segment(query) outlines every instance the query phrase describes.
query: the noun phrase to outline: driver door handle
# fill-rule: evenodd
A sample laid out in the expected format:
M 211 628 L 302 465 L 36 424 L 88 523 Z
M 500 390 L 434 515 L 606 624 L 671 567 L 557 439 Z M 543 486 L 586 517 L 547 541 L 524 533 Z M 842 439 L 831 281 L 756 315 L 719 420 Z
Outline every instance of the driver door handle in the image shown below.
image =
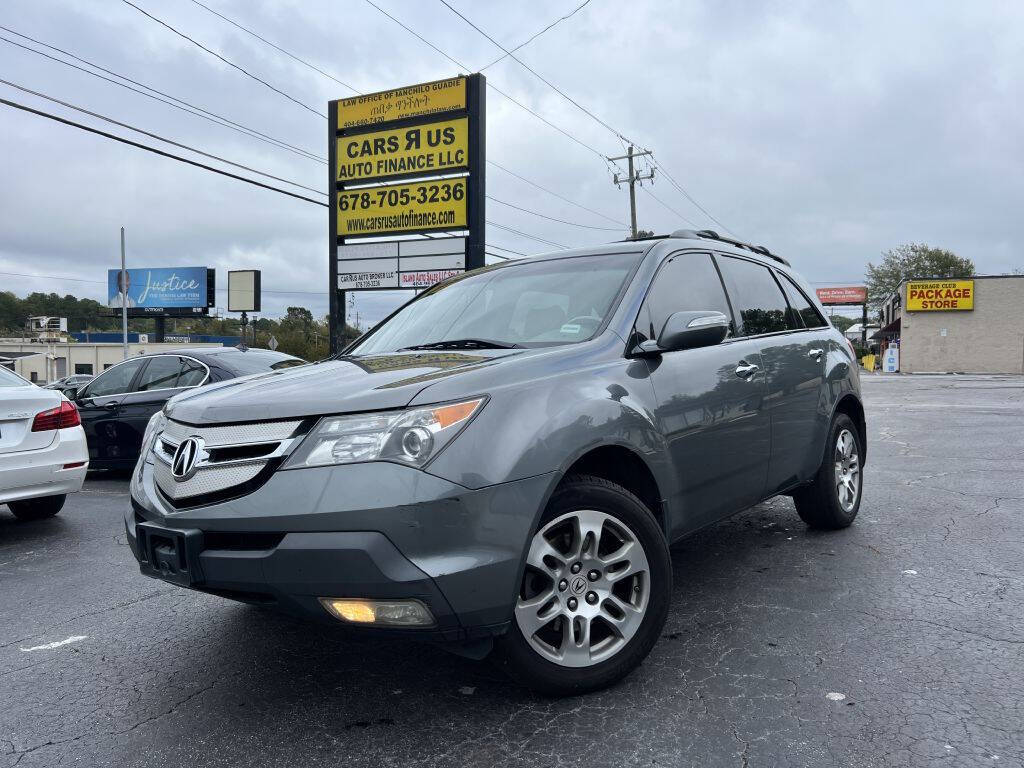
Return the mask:
M 113 400 L 107 402 L 102 405 L 103 408 L 110 410 L 116 409 L 118 406 L 118 402 Z
M 809 357 L 820 358 L 824 353 L 823 349 L 819 348 L 813 348 L 807 352 Z
M 758 365 L 741 361 L 735 370 L 737 376 L 741 378 L 748 379 L 754 376 L 759 369 Z

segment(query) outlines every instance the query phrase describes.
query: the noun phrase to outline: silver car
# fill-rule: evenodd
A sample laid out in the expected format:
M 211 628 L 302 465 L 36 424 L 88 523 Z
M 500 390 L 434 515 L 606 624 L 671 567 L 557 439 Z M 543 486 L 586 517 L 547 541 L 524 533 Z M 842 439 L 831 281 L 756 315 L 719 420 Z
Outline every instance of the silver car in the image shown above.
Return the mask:
M 524 683 L 552 694 L 580 693 L 611 684 L 638 666 L 658 640 L 669 606 L 673 579 L 668 547 L 684 536 L 777 494 L 790 494 L 807 525 L 828 529 L 851 525 L 860 504 L 866 433 L 857 367 L 850 344 L 827 320 L 808 285 L 779 256 L 708 232 L 681 231 L 667 237 L 568 251 L 481 269 L 443 282 L 417 296 L 331 361 L 212 385 L 174 398 L 148 425 L 125 516 L 128 540 L 144 574 L 195 589 L 277 608 L 357 632 L 440 642 L 469 657 L 491 656 Z

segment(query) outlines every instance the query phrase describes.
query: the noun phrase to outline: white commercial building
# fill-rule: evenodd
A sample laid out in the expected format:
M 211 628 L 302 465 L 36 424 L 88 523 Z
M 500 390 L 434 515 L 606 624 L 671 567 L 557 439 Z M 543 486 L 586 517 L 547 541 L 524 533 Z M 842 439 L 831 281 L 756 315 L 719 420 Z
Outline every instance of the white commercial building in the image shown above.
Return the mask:
M 38 384 L 46 384 L 73 374 L 97 375 L 124 358 L 122 343 L 35 342 L 0 338 L 0 364 Z M 224 346 L 219 343 L 191 343 L 184 345 L 180 343 L 130 343 L 127 348 L 130 356 L 172 351 L 186 346 L 190 348 L 218 348 Z

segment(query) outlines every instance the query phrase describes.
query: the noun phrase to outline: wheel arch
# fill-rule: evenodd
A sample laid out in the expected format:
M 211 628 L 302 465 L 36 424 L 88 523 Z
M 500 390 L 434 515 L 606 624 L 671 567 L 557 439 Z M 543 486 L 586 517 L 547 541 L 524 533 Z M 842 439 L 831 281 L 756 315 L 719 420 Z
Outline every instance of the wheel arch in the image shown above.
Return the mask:
M 838 400 L 833 410 L 832 419 L 833 421 L 838 413 L 843 413 L 852 419 L 858 430 L 861 441 L 861 462 L 866 464 L 867 448 L 866 419 L 863 405 L 859 398 L 851 393 L 847 393 Z

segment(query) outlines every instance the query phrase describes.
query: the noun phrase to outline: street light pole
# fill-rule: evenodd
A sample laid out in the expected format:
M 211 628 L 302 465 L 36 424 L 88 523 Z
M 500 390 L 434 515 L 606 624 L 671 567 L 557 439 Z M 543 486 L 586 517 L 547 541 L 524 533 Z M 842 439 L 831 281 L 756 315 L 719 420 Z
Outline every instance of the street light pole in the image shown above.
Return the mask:
M 121 246 L 121 261 L 120 284 L 121 303 L 123 348 L 123 360 L 129 357 L 128 345 L 127 314 L 127 293 L 126 260 L 125 230 L 122 226 L 120 230 Z

